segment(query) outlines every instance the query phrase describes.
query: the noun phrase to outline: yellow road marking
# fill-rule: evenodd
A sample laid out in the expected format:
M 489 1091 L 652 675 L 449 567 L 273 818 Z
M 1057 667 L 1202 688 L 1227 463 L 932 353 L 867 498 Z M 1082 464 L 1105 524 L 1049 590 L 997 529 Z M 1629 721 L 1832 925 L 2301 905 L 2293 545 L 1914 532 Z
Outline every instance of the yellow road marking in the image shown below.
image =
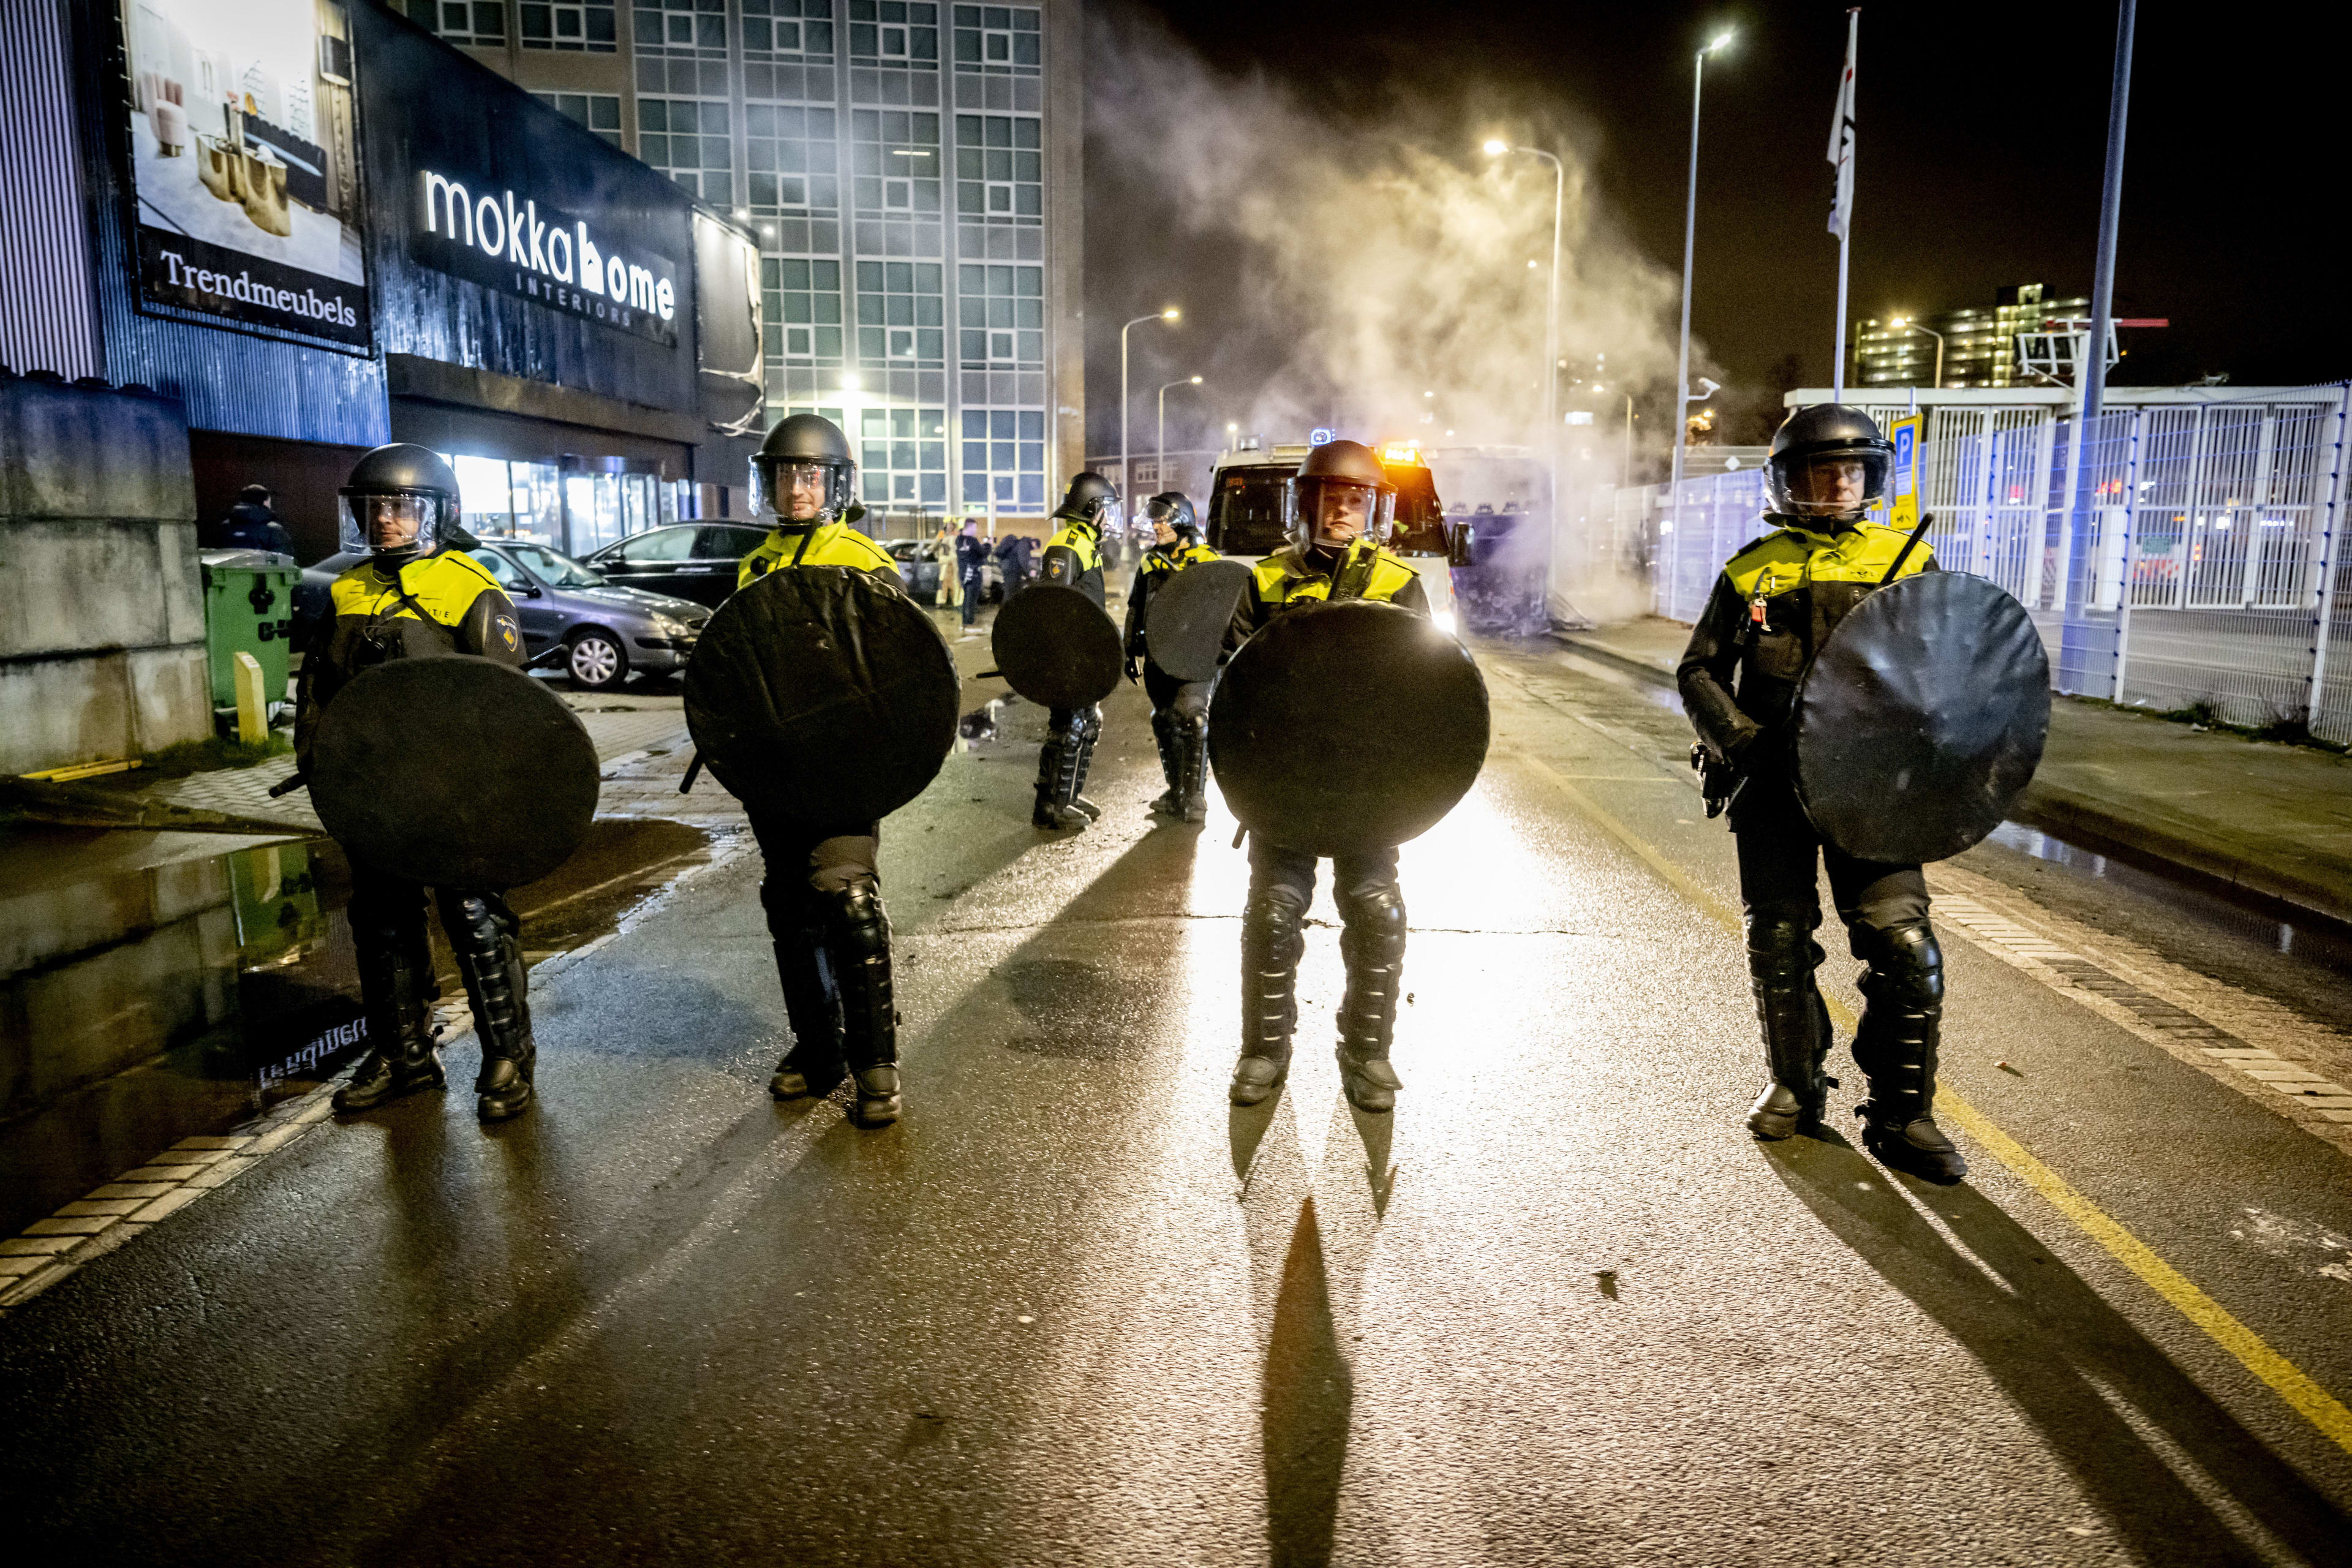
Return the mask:
M 1959 1127 L 2282 1398 L 2337 1446 L 2352 1453 L 2352 1411 L 2121 1225 L 2040 1161 L 1948 1085 L 1938 1085 L 1937 1104 Z M 1651 868 L 1661 879 L 1738 937 L 1743 931 L 1738 914 L 1563 775 L 1537 758 L 1517 752 L 1508 755 L 1552 783 L 1583 814 Z M 1851 1031 L 1854 1016 L 1833 997 L 1824 997 L 1839 1024 Z

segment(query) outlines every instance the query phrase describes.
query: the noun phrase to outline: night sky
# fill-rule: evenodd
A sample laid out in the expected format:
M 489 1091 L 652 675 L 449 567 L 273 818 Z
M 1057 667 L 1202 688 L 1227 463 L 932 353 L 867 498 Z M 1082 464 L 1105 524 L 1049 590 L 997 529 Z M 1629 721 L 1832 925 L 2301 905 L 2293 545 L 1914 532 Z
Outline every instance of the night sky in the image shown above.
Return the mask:
M 1224 75 L 1265 74 L 1342 120 L 1378 121 L 1402 98 L 1476 104 L 1508 136 L 1559 126 L 1589 149 L 1601 197 L 1651 259 L 1672 270 L 1679 258 L 1693 52 L 1727 24 L 1739 38 L 1706 67 L 1693 331 L 1749 401 L 1767 404 L 1792 368 L 1803 384 L 1827 385 L 1832 352 L 1836 242 L 1824 230 L 1831 172 L 1823 156 L 1846 27 L 1838 4 L 1532 5 L 1478 0 L 1234 5 L 1231 0 L 1166 0 L 1147 9 Z M 2169 330 L 2126 334 L 2118 384 L 2170 384 L 2225 372 L 2234 384 L 2299 384 L 2352 374 L 2332 233 L 2344 181 L 2339 109 L 2347 25 L 2292 10 L 2175 4 L 2140 5 L 2116 299 L 2118 315 L 2170 317 Z M 2027 7 L 1886 4 L 1863 10 L 1852 308 L 1856 317 L 1990 304 L 1998 285 L 2040 280 L 2058 297 L 2089 292 L 2116 14 L 2107 3 Z M 1181 227 L 1164 193 L 1118 179 L 1089 127 L 1087 258 L 1091 446 L 1117 428 L 1117 322 L 1181 291 L 1200 333 L 1258 328 L 1219 317 L 1223 258 L 1150 242 Z M 1093 72 L 1105 69 L 1107 17 L 1129 0 L 1108 0 L 1093 23 Z

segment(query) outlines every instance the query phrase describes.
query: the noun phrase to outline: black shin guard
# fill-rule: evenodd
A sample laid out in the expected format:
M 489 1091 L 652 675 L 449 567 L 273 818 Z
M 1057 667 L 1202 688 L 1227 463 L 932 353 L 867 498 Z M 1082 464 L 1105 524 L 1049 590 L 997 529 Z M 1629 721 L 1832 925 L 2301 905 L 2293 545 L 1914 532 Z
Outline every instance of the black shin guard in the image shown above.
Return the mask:
M 532 1100 L 535 1049 L 528 1003 L 527 975 L 519 943 L 520 921 L 496 894 L 445 890 L 441 898 L 442 918 L 453 943 L 471 1003 L 483 1060 L 476 1084 L 478 1115 L 487 1121 L 519 1115 Z
M 1278 1089 L 1286 1077 L 1297 1018 L 1296 976 L 1304 948 L 1304 909 L 1285 891 L 1254 894 L 1244 910 L 1242 930 L 1242 1047 L 1229 1090 L 1232 1101 L 1243 1105 L 1259 1104 Z
M 1205 820 L 1205 796 L 1207 719 L 1204 713 L 1180 713 L 1175 730 L 1177 764 L 1173 786 L 1177 800 L 1177 812 L 1184 820 L 1196 822 Z
M 1343 930 L 1339 942 L 1346 973 L 1346 988 L 1339 1016 L 1339 1057 L 1347 1098 L 1360 1110 L 1376 1112 L 1391 1110 L 1401 1082 L 1389 1061 L 1406 942 L 1407 919 L 1400 890 L 1392 883 L 1341 898 Z
M 890 928 L 877 882 L 862 877 L 834 896 L 827 934 L 827 955 L 841 994 L 844 1055 L 856 1087 L 856 1117 L 863 1125 L 878 1126 L 896 1121 L 901 1110 L 890 944 Z
M 1941 952 L 1927 921 L 1905 921 L 1882 929 L 1855 926 L 1853 943 L 1869 967 L 1860 983 L 1866 1005 L 1853 1045 L 1853 1055 L 1869 1080 L 1871 1098 L 1861 1109 L 1865 1145 L 1884 1163 L 1932 1183 L 1949 1184 L 1966 1176 L 1966 1161 L 1932 1120 L 1943 996 Z
M 828 1093 L 845 1076 L 840 1007 L 826 952 L 824 911 L 811 907 L 811 895 L 803 883 L 780 879 L 772 869 L 761 888 L 786 1013 L 794 1041 L 771 1079 L 770 1091 L 781 1100 Z
M 380 921 L 370 927 L 364 917 L 353 921 L 362 1008 L 370 1047 L 351 1081 L 332 1096 L 338 1112 L 361 1112 L 420 1089 L 442 1088 L 446 1082 L 429 1018 L 435 988 L 419 890 L 413 921 Z
M 1830 1021 L 1813 973 L 1824 956 L 1807 926 L 1792 921 L 1759 919 L 1748 921 L 1748 939 L 1752 991 L 1772 1079 L 1752 1105 L 1747 1123 L 1755 1135 L 1770 1141 L 1790 1137 L 1803 1125 L 1819 1121 L 1831 1080 L 1821 1071 L 1831 1043 Z
M 1183 798 L 1181 779 L 1179 727 L 1181 717 L 1171 708 L 1161 708 L 1153 712 L 1151 723 L 1159 757 L 1167 788 L 1152 804 L 1152 811 L 1174 815 L 1181 813 Z

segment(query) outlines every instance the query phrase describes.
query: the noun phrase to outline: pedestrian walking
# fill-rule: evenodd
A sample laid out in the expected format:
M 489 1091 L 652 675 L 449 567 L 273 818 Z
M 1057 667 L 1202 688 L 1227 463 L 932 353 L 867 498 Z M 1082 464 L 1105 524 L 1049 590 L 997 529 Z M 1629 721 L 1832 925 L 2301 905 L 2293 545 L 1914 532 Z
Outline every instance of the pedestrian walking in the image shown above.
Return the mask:
M 992 552 L 989 542 L 981 537 L 977 519 L 968 519 L 954 542 L 952 563 L 960 591 L 962 626 L 971 635 L 984 594 L 984 572 Z
M 273 510 L 275 493 L 266 485 L 255 483 L 242 487 L 238 498 L 221 522 L 204 527 L 202 547 L 211 549 L 261 551 L 291 556 L 295 548 L 293 538 Z

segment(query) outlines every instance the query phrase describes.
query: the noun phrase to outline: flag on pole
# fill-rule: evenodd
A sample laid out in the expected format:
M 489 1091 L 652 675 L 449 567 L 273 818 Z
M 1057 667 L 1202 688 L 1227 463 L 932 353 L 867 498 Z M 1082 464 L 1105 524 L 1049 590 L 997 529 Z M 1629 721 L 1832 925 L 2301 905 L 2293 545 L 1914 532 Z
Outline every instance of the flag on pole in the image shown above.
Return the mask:
M 1835 188 L 1827 230 L 1843 239 L 1848 237 L 1853 206 L 1855 125 L 1855 77 L 1858 12 L 1850 12 L 1849 47 L 1843 69 L 1826 156 L 1835 170 Z

